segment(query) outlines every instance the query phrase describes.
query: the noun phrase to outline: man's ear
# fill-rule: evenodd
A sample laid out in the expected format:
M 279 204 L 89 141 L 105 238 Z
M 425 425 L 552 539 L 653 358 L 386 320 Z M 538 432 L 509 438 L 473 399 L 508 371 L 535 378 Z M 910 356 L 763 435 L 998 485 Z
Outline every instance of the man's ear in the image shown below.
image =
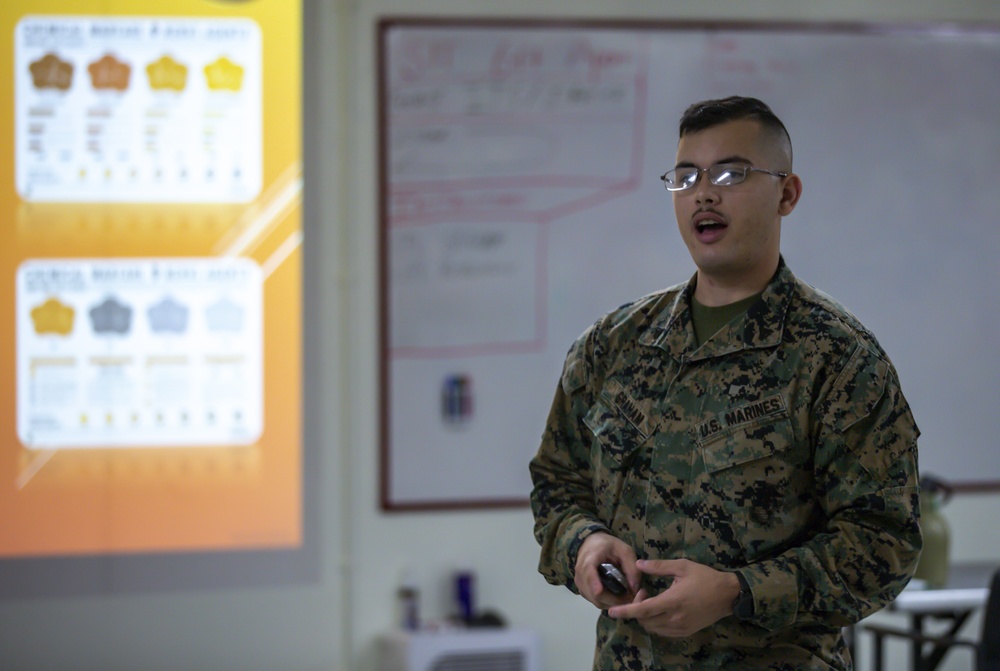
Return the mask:
M 802 194 L 803 185 L 800 178 L 793 173 L 784 179 L 781 196 L 779 203 L 779 215 L 786 216 L 792 212 Z

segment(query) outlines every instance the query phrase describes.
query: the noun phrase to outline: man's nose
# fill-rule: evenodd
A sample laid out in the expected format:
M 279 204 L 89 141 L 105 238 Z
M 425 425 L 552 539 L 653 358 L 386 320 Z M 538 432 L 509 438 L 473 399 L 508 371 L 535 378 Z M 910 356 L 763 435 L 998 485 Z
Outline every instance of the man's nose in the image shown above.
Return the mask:
M 719 199 L 718 187 L 712 184 L 706 175 L 698 181 L 694 187 L 695 191 L 695 197 L 696 203 L 700 205 L 710 203 L 717 203 Z

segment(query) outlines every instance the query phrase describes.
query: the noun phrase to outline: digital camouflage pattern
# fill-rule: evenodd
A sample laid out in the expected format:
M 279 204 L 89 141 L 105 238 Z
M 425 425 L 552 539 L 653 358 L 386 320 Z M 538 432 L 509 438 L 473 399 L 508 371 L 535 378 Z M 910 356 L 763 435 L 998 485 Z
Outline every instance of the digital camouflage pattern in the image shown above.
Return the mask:
M 636 622 L 598 618 L 595 670 L 680 669 L 850 669 L 851 658 L 839 631 L 891 602 L 912 576 L 921 547 L 916 427 L 894 369 L 872 334 L 838 303 L 795 278 L 782 259 L 777 274 L 756 303 L 698 348 L 691 322 L 690 301 L 694 280 L 634 301 L 601 318 L 570 348 L 538 453 L 531 462 L 536 537 L 541 546 L 540 571 L 549 582 L 573 589 L 577 548 L 591 532 L 608 531 L 631 545 L 640 559 L 686 558 L 722 570 L 740 570 L 752 588 L 756 612 L 750 624 L 730 616 L 688 638 L 676 639 L 648 635 Z M 647 577 L 647 589 L 653 594 L 667 587 L 663 579 Z

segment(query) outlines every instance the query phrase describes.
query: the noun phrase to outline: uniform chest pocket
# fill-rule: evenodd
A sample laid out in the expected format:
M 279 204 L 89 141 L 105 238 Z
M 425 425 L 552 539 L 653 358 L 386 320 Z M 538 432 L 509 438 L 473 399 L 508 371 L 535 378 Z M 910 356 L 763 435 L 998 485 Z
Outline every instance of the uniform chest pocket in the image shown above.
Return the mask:
M 646 461 L 643 457 L 651 431 L 647 417 L 618 383 L 608 383 L 596 402 L 584 417 L 584 422 L 593 434 L 591 461 L 593 465 L 593 488 L 599 516 L 604 523 L 617 530 L 619 521 L 631 513 L 633 505 L 644 498 L 644 487 L 641 472 Z
M 812 475 L 808 451 L 803 445 L 796 442 L 791 421 L 781 405 L 774 413 L 742 423 L 710 436 L 699 444 L 710 489 L 716 497 L 746 561 L 751 561 L 779 553 L 792 543 L 808 528 L 811 517 L 815 512 L 812 489 Z
M 584 422 L 594 435 L 594 439 L 592 458 L 606 470 L 612 472 L 623 471 L 629 467 L 641 449 L 648 437 L 621 415 L 616 408 L 599 402 L 593 406 L 584 418 Z
M 780 457 L 793 444 L 789 420 L 785 419 L 726 434 L 702 446 L 701 451 L 707 472 L 716 476 L 730 469 L 741 470 L 755 470 L 757 463 L 776 456 Z

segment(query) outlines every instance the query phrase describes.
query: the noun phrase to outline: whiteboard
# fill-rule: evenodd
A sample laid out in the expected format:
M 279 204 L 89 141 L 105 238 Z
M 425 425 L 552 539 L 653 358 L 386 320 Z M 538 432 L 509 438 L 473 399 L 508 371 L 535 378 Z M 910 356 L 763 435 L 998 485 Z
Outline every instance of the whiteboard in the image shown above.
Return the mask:
M 596 318 L 628 300 L 690 278 L 695 269 L 678 232 L 670 198 L 658 176 L 674 164 L 679 116 L 691 102 L 737 94 L 762 98 L 790 130 L 804 194 L 796 210 L 783 221 L 782 252 L 794 273 L 846 304 L 876 335 L 896 366 L 921 431 L 920 470 L 969 489 L 1000 487 L 1000 449 L 994 448 L 994 419 L 1000 379 L 998 290 L 1000 249 L 1000 27 L 839 25 L 661 24 L 389 20 L 380 23 L 382 313 L 382 505 L 387 509 L 524 505 L 531 488 L 526 466 L 538 445 L 568 345 Z

